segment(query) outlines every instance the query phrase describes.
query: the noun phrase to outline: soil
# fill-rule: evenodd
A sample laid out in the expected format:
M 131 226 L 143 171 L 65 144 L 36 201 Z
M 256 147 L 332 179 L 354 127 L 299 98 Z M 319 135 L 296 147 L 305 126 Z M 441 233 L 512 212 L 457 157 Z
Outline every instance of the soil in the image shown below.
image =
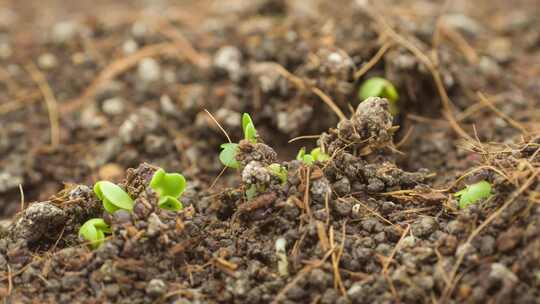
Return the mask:
M 540 303 L 540 84 L 540 2 L 533 0 L 507 1 L 313 1 L 91 1 L 0 1 L 0 253 L 0 298 L 10 303 Z M 158 167 L 183 174 L 188 182 L 181 213 L 158 209 L 156 196 L 147 184 Z M 109 180 L 123 187 L 135 201 L 133 213 L 106 214 L 92 187 L 98 180 Z M 360 103 L 356 94 L 361 83 L 373 75 L 390 79 L 400 94 L 398 115 L 390 115 L 388 100 L 374 97 Z M 87 219 L 103 216 L 113 231 L 100 248 L 92 251 L 77 233 Z M 481 179 L 492 184 L 492 195 L 461 210 L 454 193 Z M 220 127 L 239 145 L 239 170 L 223 170 L 218 158 L 220 144 L 228 142 Z M 323 148 L 332 159 L 309 166 L 293 158 L 302 146 Z M 258 132 L 258 143 L 241 140 L 241 114 L 250 112 Z M 286 183 L 270 173 L 266 166 L 277 162 L 288 170 Z

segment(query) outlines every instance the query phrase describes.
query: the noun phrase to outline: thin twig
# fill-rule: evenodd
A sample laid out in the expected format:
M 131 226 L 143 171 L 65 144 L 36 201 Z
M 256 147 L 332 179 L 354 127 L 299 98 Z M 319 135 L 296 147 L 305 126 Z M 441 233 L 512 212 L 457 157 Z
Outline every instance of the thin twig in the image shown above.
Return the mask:
M 125 57 L 117 59 L 111 63 L 104 69 L 100 73 L 97 77 L 85 90 L 80 96 L 67 102 L 65 106 L 61 110 L 61 114 L 69 114 L 79 109 L 95 95 L 100 87 L 109 81 L 122 73 L 138 64 L 140 60 L 150 57 L 153 57 L 161 55 L 171 54 L 178 55 L 178 43 L 173 43 L 168 42 L 164 43 L 160 43 L 147 46 Z
M 229 167 L 224 166 L 223 168 L 218 175 L 214 180 L 208 189 L 209 190 L 211 190 L 215 185 L 219 179 L 227 169 Z
M 272 304 L 278 304 L 285 296 L 287 292 L 299 282 L 299 281 L 313 270 L 322 266 L 326 261 L 332 254 L 336 248 L 334 247 L 327 252 L 322 259 L 313 264 L 306 265 L 303 269 L 299 271 L 295 278 L 291 281 L 279 292 L 271 303 Z
M 8 297 L 11 296 L 12 291 L 13 287 L 12 276 L 12 272 L 11 268 L 9 264 L 7 264 L 8 274 Z
M 158 31 L 168 38 L 175 42 L 177 47 L 181 54 L 184 54 L 187 60 L 201 68 L 208 68 L 210 65 L 210 58 L 208 54 L 201 53 L 196 50 L 191 43 L 179 30 L 172 26 L 170 22 L 166 20 L 162 20 L 157 26 L 156 31 Z
M 277 72 L 281 74 L 284 78 L 292 82 L 299 90 L 303 90 L 308 89 L 319 97 L 320 97 L 323 102 L 330 107 L 335 114 L 342 120 L 346 120 L 346 117 L 339 107 L 335 103 L 331 98 L 319 89 L 319 88 L 307 85 L 304 80 L 296 76 L 290 72 L 285 68 L 279 64 L 274 62 L 270 62 L 269 64 L 275 68 Z
M 0 102 L 0 115 L 3 115 L 17 110 L 25 106 L 25 105 L 33 103 L 39 100 L 42 95 L 40 91 L 36 91 L 26 95 L 18 97 L 11 101 L 7 102 Z
M 393 46 L 393 42 L 386 42 L 368 62 L 362 66 L 359 70 L 355 72 L 354 77 L 355 81 L 361 77 L 376 65 L 381 59 L 388 50 Z
M 424 54 L 420 49 L 401 35 L 396 32 L 386 21 L 381 15 L 370 9 L 366 9 L 365 12 L 378 22 L 381 26 L 395 42 L 403 46 L 417 57 L 428 69 L 432 75 L 438 92 L 441 98 L 443 109 L 443 114 L 449 122 L 453 130 L 459 135 L 468 139 L 472 139 L 471 136 L 466 133 L 457 122 L 455 118 L 452 114 L 452 103 L 445 89 L 442 79 L 438 70 L 429 57 Z
M 440 30 L 442 34 L 456 45 L 458 49 L 462 52 L 465 57 L 470 64 L 478 64 L 479 58 L 476 52 L 462 35 L 457 31 L 449 27 L 445 26 L 440 26 Z
M 23 189 L 22 184 L 19 184 L 20 196 L 20 210 L 21 212 L 24 211 L 25 205 L 25 197 Z
M 395 143 L 395 147 L 396 149 L 407 143 L 407 142 L 410 138 L 413 133 L 415 127 L 413 124 L 406 132 L 402 139 L 396 144 Z
M 288 141 L 288 143 L 291 143 L 299 140 L 306 139 L 317 139 L 321 136 L 319 135 L 303 135 L 305 136 L 300 136 L 293 138 Z
M 309 206 L 310 180 L 311 172 L 310 167 L 307 167 L 305 168 L 306 176 L 305 184 L 306 182 L 304 195 L 303 199 L 303 203 L 310 220 L 313 218 L 312 215 L 310 205 Z
M 48 83 L 43 73 L 32 63 L 27 64 L 26 67 L 31 76 L 34 81 L 38 86 L 42 94 L 46 104 L 49 119 L 50 127 L 51 147 L 56 148 L 60 143 L 60 128 L 58 108 L 57 102 L 53 92 Z
M 513 127 L 517 129 L 521 132 L 525 134 L 529 133 L 528 132 L 526 128 L 521 124 L 510 117 L 503 112 L 496 108 L 493 104 L 485 95 L 480 92 L 477 92 L 477 96 L 478 96 L 481 103 L 488 107 L 497 115 L 506 121 Z
M 385 261 L 384 263 L 382 272 L 387 274 L 388 268 L 396 253 L 397 253 L 401 246 L 401 244 L 410 229 L 410 225 L 407 225 L 407 227 L 403 232 L 398 242 L 397 242 L 390 255 Z
M 215 118 L 207 109 L 203 109 L 220 129 L 223 132 L 227 139 L 229 143 L 232 143 L 232 141 L 228 134 L 218 121 Z
M 314 87 L 310 90 L 314 93 L 321 98 L 321 100 L 331 108 L 340 119 L 340 120 L 344 120 L 348 119 L 346 117 L 339 107 L 334 103 L 332 99 L 318 88 Z

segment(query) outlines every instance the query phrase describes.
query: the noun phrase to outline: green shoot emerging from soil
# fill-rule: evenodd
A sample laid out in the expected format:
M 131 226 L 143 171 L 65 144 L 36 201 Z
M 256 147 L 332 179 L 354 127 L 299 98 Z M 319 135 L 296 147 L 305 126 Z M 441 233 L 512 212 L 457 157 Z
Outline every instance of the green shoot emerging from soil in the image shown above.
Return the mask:
M 225 143 L 220 146 L 222 149 L 221 154 L 220 152 L 219 158 L 222 164 L 227 167 L 235 169 L 239 169 L 239 163 L 236 159 L 236 155 L 238 150 L 238 144 L 234 143 Z
M 219 158 L 223 165 L 227 167 L 236 169 L 239 168 L 239 164 L 236 158 L 238 151 L 238 143 L 225 143 L 220 146 L 222 150 L 220 153 Z M 242 117 L 242 127 L 244 135 L 244 138 L 252 143 L 257 143 L 257 132 L 255 128 L 254 124 L 249 114 L 244 113 Z
M 113 183 L 106 181 L 99 181 L 94 186 L 94 191 L 97 196 L 103 203 L 103 205 L 106 211 L 111 214 L 118 210 L 123 209 L 129 211 L 133 209 L 134 202 L 125 191 L 118 186 Z
M 324 162 L 330 159 L 330 156 L 322 151 L 320 148 L 316 148 L 312 150 L 309 154 L 306 154 L 305 149 L 306 148 L 301 148 L 297 155 L 296 159 L 303 162 L 305 164 L 310 166 L 314 164 L 316 161 L 320 162 Z
M 474 184 L 470 185 L 458 192 L 454 194 L 456 197 L 460 197 L 459 204 L 459 208 L 461 209 L 465 208 L 469 205 L 474 203 L 481 199 L 487 198 L 491 195 L 491 191 L 492 187 L 487 181 L 481 181 Z
M 272 173 L 272 174 L 280 179 L 282 185 L 286 184 L 287 182 L 287 176 L 288 172 L 287 169 L 279 164 L 275 163 L 271 164 L 266 168 Z
M 391 82 L 383 78 L 379 77 L 372 77 L 365 81 L 361 86 L 358 94 L 360 101 L 362 101 L 370 97 L 378 97 L 385 98 L 389 101 L 390 105 L 390 112 L 393 116 L 399 114 L 399 109 L 397 104 L 399 97 L 397 90 Z
M 160 167 L 154 174 L 150 182 L 150 186 L 159 196 L 159 207 L 166 210 L 175 211 L 180 211 L 183 207 L 182 203 L 178 199 L 184 191 L 186 186 L 186 181 L 183 175 L 176 173 L 167 173 Z
M 244 134 L 244 138 L 252 143 L 256 143 L 257 132 L 255 128 L 254 124 L 249 114 L 248 113 L 244 113 L 242 117 L 242 126 Z
M 94 249 L 98 248 L 103 242 L 105 238 L 105 233 L 111 233 L 110 227 L 106 224 L 104 220 L 100 218 L 95 218 L 87 221 L 80 227 L 79 234 L 81 237 L 90 242 L 90 246 Z

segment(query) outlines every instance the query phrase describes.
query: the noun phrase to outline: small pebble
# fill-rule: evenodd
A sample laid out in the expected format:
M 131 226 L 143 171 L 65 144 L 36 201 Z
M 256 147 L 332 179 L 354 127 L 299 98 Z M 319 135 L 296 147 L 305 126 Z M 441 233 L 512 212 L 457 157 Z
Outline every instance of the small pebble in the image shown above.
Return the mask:
M 43 69 L 45 70 L 49 70 L 55 68 L 57 65 L 57 59 L 53 54 L 49 53 L 47 53 L 40 55 L 38 58 L 38 66 Z
M 122 50 L 125 55 L 129 55 L 135 53 L 138 49 L 138 45 L 136 41 L 132 39 L 125 41 L 122 46 Z
M 155 236 L 160 233 L 162 225 L 164 225 L 161 221 L 159 217 L 154 213 L 151 213 L 148 218 L 148 222 L 147 235 L 151 237 Z
M 140 80 L 146 83 L 150 83 L 155 82 L 159 80 L 161 76 L 161 68 L 159 64 L 155 59 L 151 58 L 144 58 L 139 64 L 137 69 L 137 73 Z
M 138 38 L 142 38 L 146 35 L 147 35 L 149 31 L 148 26 L 145 22 L 139 21 L 137 21 L 132 25 L 131 32 L 134 37 Z
M 411 228 L 413 235 L 421 237 L 425 237 L 429 235 L 435 231 L 437 229 L 438 225 L 437 221 L 432 217 L 426 216 L 424 216 L 417 220 L 412 224 Z
M 118 224 L 122 224 L 127 223 L 131 221 L 131 214 L 129 211 L 122 209 L 115 211 L 113 215 L 113 223 Z
M 507 282 L 514 283 L 518 282 L 518 277 L 509 269 L 503 264 L 501 263 L 494 263 L 492 264 L 491 265 L 491 270 L 489 274 L 489 277 L 493 279 L 499 280 L 503 282 Z
M 167 290 L 167 286 L 165 282 L 163 280 L 159 279 L 152 279 L 147 285 L 145 289 L 146 293 L 150 295 L 150 296 L 157 297 L 163 295 Z
M 125 108 L 123 98 L 119 97 L 114 97 L 105 100 L 102 105 L 102 109 L 104 113 L 110 116 L 114 116 L 119 115 L 123 113 Z
M 8 42 L 2 42 L 4 41 L 0 42 L 0 59 L 7 59 L 12 56 L 13 52 L 13 50 L 11 46 Z
M 160 106 L 163 113 L 173 117 L 178 116 L 179 112 L 176 106 L 168 95 L 162 95 L 160 99 Z
M 120 291 L 120 286 L 117 284 L 109 284 L 111 285 L 106 285 L 103 290 L 104 294 L 109 298 L 115 298 L 118 294 Z
M 11 173 L 7 171 L 2 171 L 4 172 L 0 172 L 0 193 L 3 193 L 16 188 L 20 185 L 18 184 L 23 184 L 23 178 L 20 176 Z
M 74 37 L 77 33 L 78 29 L 78 24 L 72 21 L 64 21 L 58 23 L 54 25 L 52 32 L 52 40 L 57 43 L 62 44 L 60 43 L 65 43 L 74 38 Z
M 233 46 L 224 46 L 218 50 L 214 57 L 214 65 L 218 68 L 225 70 L 228 74 L 232 81 L 236 81 L 240 79 L 241 73 L 241 65 L 242 55 L 239 49 Z
M 508 252 L 515 248 L 519 243 L 524 232 L 524 230 L 520 228 L 517 228 L 513 227 L 499 235 L 496 242 L 497 247 L 498 251 L 503 252 Z

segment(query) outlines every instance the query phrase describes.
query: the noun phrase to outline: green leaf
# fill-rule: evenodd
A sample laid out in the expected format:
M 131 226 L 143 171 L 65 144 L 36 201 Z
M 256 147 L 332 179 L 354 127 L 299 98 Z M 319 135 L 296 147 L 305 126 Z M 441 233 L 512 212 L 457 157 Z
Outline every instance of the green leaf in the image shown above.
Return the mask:
M 313 165 L 315 161 L 312 155 L 310 154 L 306 154 L 305 156 L 304 154 L 303 160 L 302 160 L 305 164 L 309 166 Z
M 313 165 L 315 161 L 323 162 L 329 160 L 330 156 L 326 153 L 322 152 L 320 148 L 316 148 L 312 150 L 310 154 L 306 154 L 305 152 L 305 148 L 302 148 L 298 153 L 296 159 L 301 161 L 305 164 L 309 166 Z
M 110 233 L 111 231 L 110 227 L 106 224 L 104 220 L 100 218 L 95 218 L 87 221 L 80 227 L 79 234 L 82 238 L 90 242 L 91 247 L 94 249 L 100 246 L 103 242 L 105 237 L 105 233 Z
M 383 97 L 387 98 L 390 102 L 391 103 L 396 104 L 397 100 L 398 102 L 399 97 L 398 93 L 394 86 L 389 82 L 388 82 L 384 89 L 383 96 Z
M 324 162 L 330 159 L 330 156 L 322 151 L 320 148 L 315 148 L 310 153 L 314 160 L 315 161 Z
M 236 157 L 238 149 L 238 144 L 234 143 L 226 143 L 221 145 L 222 150 L 223 149 L 220 153 L 219 158 L 221 162 L 224 166 L 236 169 L 239 168 L 239 163 L 236 159 Z
M 134 202 L 124 190 L 118 186 L 113 183 L 106 181 L 99 181 L 94 186 L 94 191 L 96 195 L 103 203 L 105 210 L 111 214 L 120 209 L 131 211 L 133 208 Z
M 245 139 L 249 140 L 252 143 L 256 143 L 257 141 L 256 139 L 257 133 L 254 126 L 251 123 L 247 125 L 245 131 Z
M 275 163 L 274 163 L 272 164 L 271 164 L 267 167 L 269 171 L 280 179 L 282 185 L 286 184 L 287 182 L 288 177 L 287 176 L 287 169 L 279 164 Z
M 253 199 L 257 194 L 257 189 L 255 185 L 251 185 L 246 191 L 246 196 L 248 201 Z
M 170 196 L 164 196 L 159 199 L 159 203 L 158 204 L 161 209 L 163 209 L 171 211 L 179 211 L 183 209 L 183 205 L 182 204 L 177 198 Z
M 250 124 L 254 125 L 252 120 L 249 114 L 247 113 L 243 113 L 242 120 L 242 127 L 245 134 L 246 126 Z
M 242 117 L 242 126 L 244 134 L 245 139 L 248 140 L 253 143 L 256 143 L 256 140 L 257 132 L 255 128 L 254 124 L 249 114 L 248 113 L 244 113 Z
M 158 193 L 160 197 L 169 196 L 176 198 L 180 196 L 184 192 L 186 185 L 186 181 L 183 175 L 176 173 L 167 173 L 160 167 L 154 174 L 150 182 L 150 186 L 154 191 Z
M 305 148 L 303 146 L 299 151 L 296 157 L 296 160 L 303 161 L 304 161 L 305 152 Z
M 383 78 L 379 77 L 372 77 L 363 82 L 359 90 L 358 96 L 361 102 L 365 100 L 370 97 L 380 97 L 388 99 L 390 106 L 390 111 L 393 116 L 399 114 L 399 108 L 397 102 L 399 98 L 399 95 L 396 89 L 391 82 Z
M 456 197 L 460 197 L 459 204 L 459 208 L 461 209 L 465 208 L 471 204 L 475 203 L 479 200 L 487 198 L 491 196 L 491 192 L 492 188 L 490 184 L 484 180 L 477 183 L 468 186 L 464 189 L 454 194 Z

